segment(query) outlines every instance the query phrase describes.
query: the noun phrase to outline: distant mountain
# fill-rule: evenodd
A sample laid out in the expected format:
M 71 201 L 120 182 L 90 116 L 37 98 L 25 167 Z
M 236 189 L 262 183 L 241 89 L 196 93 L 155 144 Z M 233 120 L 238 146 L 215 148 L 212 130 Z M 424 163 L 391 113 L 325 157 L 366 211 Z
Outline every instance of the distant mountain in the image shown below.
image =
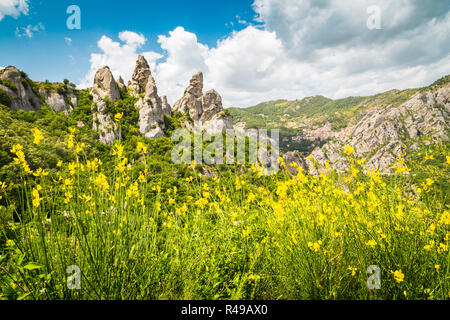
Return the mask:
M 244 125 L 249 128 L 257 128 L 280 129 L 282 138 L 281 146 L 284 151 L 300 150 L 305 154 L 313 153 L 323 163 L 329 161 L 337 167 L 343 167 L 339 160 L 343 145 L 347 143 L 355 147 L 356 152 L 367 160 L 370 165 L 383 171 L 387 171 L 402 147 L 416 147 L 418 141 L 428 137 L 432 141 L 449 141 L 450 91 L 450 76 L 445 76 L 428 87 L 403 90 L 394 90 L 366 97 L 352 97 L 334 100 L 321 96 L 315 96 L 295 101 L 279 100 L 266 102 L 246 109 L 232 108 L 226 110 L 233 116 L 234 124 Z

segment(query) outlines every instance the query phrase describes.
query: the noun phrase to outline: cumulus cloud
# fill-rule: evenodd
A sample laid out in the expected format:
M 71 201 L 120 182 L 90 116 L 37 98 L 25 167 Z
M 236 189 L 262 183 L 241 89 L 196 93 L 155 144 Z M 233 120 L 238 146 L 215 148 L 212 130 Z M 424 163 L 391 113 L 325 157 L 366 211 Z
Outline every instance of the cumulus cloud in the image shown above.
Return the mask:
M 201 71 L 205 73 L 208 71 L 206 60 L 210 52 L 208 46 L 199 43 L 195 34 L 190 32 L 185 31 L 183 27 L 178 27 L 174 30 L 169 32 L 169 36 L 159 35 L 158 42 L 166 54 L 167 59 L 156 66 L 156 72 L 155 79 L 161 92 L 169 98 L 167 99 L 173 103 L 176 99 L 181 97 L 191 77 L 196 73 Z
M 0 2 L 0 22 L 6 15 L 14 17 L 12 18 L 17 18 L 22 14 L 27 15 L 29 10 L 29 0 L 3 0 L 1 1 Z
M 450 47 L 450 39 L 447 35 L 450 25 L 450 1 L 416 0 L 392 1 L 388 0 L 367 0 L 353 1 L 325 0 L 321 1 L 309 0 L 255 0 L 254 9 L 264 23 L 265 30 L 273 30 L 282 41 L 291 58 L 301 61 L 309 61 L 314 62 L 323 60 L 325 54 L 331 53 L 339 59 L 343 59 L 342 64 L 348 73 L 358 73 L 363 69 L 372 69 L 395 66 L 414 66 L 418 64 L 434 62 L 447 54 Z M 367 26 L 368 15 L 367 8 L 374 6 L 380 8 L 381 30 L 370 30 Z
M 148 61 L 152 70 L 154 70 L 156 66 L 156 61 L 163 56 L 154 52 L 139 52 L 139 49 L 146 43 L 147 39 L 141 34 L 129 31 L 122 31 L 118 36 L 121 42 L 115 41 L 106 36 L 102 36 L 97 44 L 102 53 L 92 53 L 90 59 L 90 69 L 87 74 L 82 80 L 79 87 L 84 88 L 91 87 L 93 83 L 96 71 L 104 66 L 109 66 L 116 80 L 121 75 L 125 81 L 130 80 L 135 66 L 138 54 L 144 55 Z
M 205 89 L 214 88 L 223 96 L 225 106 L 236 106 L 243 107 L 274 99 L 294 99 L 319 94 L 334 98 L 339 98 L 354 95 L 369 95 L 394 88 L 401 89 L 425 85 L 450 72 L 450 38 L 447 34 L 450 26 L 450 2 L 409 0 L 398 1 L 378 0 L 364 0 L 351 2 L 335 0 L 255 0 L 254 7 L 260 26 L 249 25 L 242 30 L 233 32 L 211 48 L 199 42 L 196 35 L 179 27 L 165 35 L 158 36 L 158 41 L 166 59 L 156 63 L 163 56 L 153 52 L 147 52 L 160 93 L 167 95 L 171 103 L 180 98 L 191 76 L 201 70 L 205 77 Z M 121 33 L 123 45 L 103 36 L 98 45 L 104 53 L 91 55 L 90 80 L 97 69 L 105 64 L 126 77 L 131 75 L 139 48 L 145 43 L 145 38 L 135 33 Z M 377 5 L 381 11 L 381 29 L 370 30 L 367 26 L 368 13 L 367 7 Z

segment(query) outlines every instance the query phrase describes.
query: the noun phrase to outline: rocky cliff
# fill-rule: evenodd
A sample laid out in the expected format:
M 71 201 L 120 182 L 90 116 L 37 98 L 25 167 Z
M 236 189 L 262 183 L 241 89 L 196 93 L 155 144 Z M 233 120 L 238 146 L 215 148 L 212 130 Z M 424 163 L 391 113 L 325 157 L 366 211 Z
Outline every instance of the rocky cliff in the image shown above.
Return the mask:
M 134 106 L 139 110 L 139 129 L 142 134 L 149 138 L 157 138 L 165 135 L 164 130 L 164 114 L 170 114 L 171 109 L 167 102 L 167 98 L 162 100 L 159 96 L 155 81 L 152 75 L 147 60 L 141 55 L 139 55 L 133 75 L 128 87 L 130 91 L 131 95 L 139 99 Z
M 14 110 L 18 110 L 31 111 L 40 109 L 42 105 L 41 99 L 37 93 L 33 91 L 29 81 L 24 73 L 20 71 L 15 67 L 9 66 L 4 69 L 0 70 L 0 89 L 6 92 L 10 98 L 10 107 Z
M 321 148 L 317 148 L 311 153 L 322 166 L 328 160 L 331 166 L 337 169 L 344 169 L 347 165 L 342 156 L 343 145 L 349 144 L 354 148 L 356 156 L 365 159 L 369 168 L 375 168 L 384 173 L 391 173 L 391 168 L 403 147 L 407 146 L 414 150 L 418 145 L 417 140 L 425 136 L 431 139 L 429 143 L 440 141 L 448 141 L 449 120 L 450 112 L 450 83 L 442 87 L 416 92 L 409 100 L 397 107 L 390 105 L 371 109 L 355 124 L 348 126 L 338 133 L 339 139 L 335 139 L 327 143 Z
M 139 55 L 136 64 L 131 80 L 125 85 L 123 78 L 119 76 L 117 82 L 108 66 L 103 67 L 96 72 L 92 89 L 88 89 L 93 99 L 92 107 L 93 129 L 99 131 L 101 143 L 110 144 L 121 136 L 120 130 L 114 120 L 115 115 L 109 113 L 120 111 L 116 102 L 122 99 L 121 91 L 136 99 L 134 106 L 139 113 L 138 123 L 135 124 L 143 136 L 155 139 L 166 135 L 164 115 L 172 115 L 172 109 L 165 96 L 160 97 L 148 63 L 143 55 Z M 71 113 L 78 105 L 79 91 L 65 79 L 64 83 L 34 82 L 29 79 L 26 74 L 11 66 L 0 70 L 0 103 L 5 104 L 15 110 L 31 111 L 38 110 L 45 104 L 56 112 Z M 217 91 L 213 90 L 203 93 L 203 73 L 197 73 L 192 79 L 182 98 L 177 103 L 174 109 L 189 117 L 184 124 L 188 129 L 203 130 L 209 133 L 216 133 L 228 129 L 232 129 L 232 118 L 226 114 L 223 108 L 221 97 Z
M 64 90 L 59 90 L 64 92 L 58 92 L 58 90 L 39 89 L 40 96 L 44 99 L 45 103 L 53 110 L 57 112 L 70 113 L 73 109 L 77 107 L 78 99 L 75 93 L 75 89 L 71 86 L 66 86 Z
M 93 103 L 92 107 L 93 117 L 93 129 L 100 131 L 100 142 L 107 144 L 112 144 L 114 140 L 120 138 L 120 133 L 116 125 L 112 119 L 112 115 L 109 114 L 107 108 L 109 103 L 114 103 L 120 99 L 120 93 L 115 80 L 109 67 L 105 66 L 97 71 L 95 76 L 93 89 L 90 91 L 93 97 Z
M 190 83 L 185 92 L 182 98 L 177 101 L 174 105 L 173 110 L 178 111 L 184 114 L 188 114 L 191 121 L 186 121 L 185 125 L 188 129 L 193 130 L 205 131 L 210 134 L 214 134 L 225 130 L 233 128 L 232 122 L 232 118 L 225 113 L 222 103 L 222 99 L 218 92 L 214 90 L 209 90 L 203 94 L 203 73 L 198 73 L 191 78 Z

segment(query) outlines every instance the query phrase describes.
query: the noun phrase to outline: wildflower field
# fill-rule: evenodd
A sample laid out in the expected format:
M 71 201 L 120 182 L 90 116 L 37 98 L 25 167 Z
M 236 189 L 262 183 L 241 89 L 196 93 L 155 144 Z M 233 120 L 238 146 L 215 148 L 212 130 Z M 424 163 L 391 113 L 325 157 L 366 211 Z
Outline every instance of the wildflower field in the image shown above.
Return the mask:
M 448 205 L 449 152 L 445 145 L 430 146 L 415 155 L 399 155 L 393 175 L 385 176 L 374 170 L 366 170 L 364 162 L 355 158 L 351 147 L 347 147 L 342 155 L 348 159 L 348 172 L 336 172 L 325 167 L 319 175 L 309 175 L 299 167 L 295 177 L 287 173 L 288 166 L 297 167 L 295 163 L 286 164 L 280 159 L 280 173 L 270 176 L 262 175 L 263 168 L 256 166 L 218 166 L 213 175 L 205 176 L 200 165 L 163 167 L 158 174 L 148 157 L 148 145 L 140 140 L 125 148 L 120 140 L 110 149 L 108 164 L 88 155 L 73 128 L 65 141 L 72 156 L 71 161 L 60 161 L 51 169 L 29 167 L 26 147 L 16 143 L 10 150 L 14 157 L 15 178 L 14 188 L 1 181 L 0 299 L 450 299 L 449 245 L 450 235 L 450 211 Z M 369 266 L 380 268 L 380 288 L 370 290 L 367 285 Z M 79 288 L 70 288 L 71 277 L 70 266 L 77 266 L 81 273 Z M 45 134 L 35 129 L 32 142 L 37 149 L 46 143 Z

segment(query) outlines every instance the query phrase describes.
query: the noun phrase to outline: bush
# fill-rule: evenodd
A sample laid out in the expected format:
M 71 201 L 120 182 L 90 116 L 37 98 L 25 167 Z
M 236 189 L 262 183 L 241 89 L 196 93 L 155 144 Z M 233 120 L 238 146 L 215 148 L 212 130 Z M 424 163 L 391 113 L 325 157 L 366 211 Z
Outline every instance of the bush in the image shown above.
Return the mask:
M 0 90 L 0 104 L 2 104 L 8 107 L 11 107 L 11 99 L 7 92 L 1 89 Z
M 19 91 L 18 90 L 17 86 L 12 83 L 9 81 L 5 79 L 0 79 L 0 85 L 2 85 L 10 89 L 15 92 Z

